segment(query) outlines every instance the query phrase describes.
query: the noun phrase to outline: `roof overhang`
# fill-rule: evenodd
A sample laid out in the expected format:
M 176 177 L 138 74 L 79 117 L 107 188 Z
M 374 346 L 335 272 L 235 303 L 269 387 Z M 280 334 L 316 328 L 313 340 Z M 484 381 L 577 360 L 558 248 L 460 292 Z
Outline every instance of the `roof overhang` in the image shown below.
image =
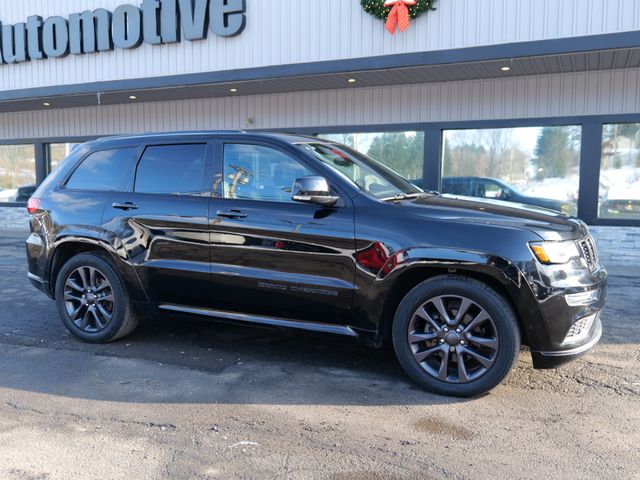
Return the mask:
M 102 105 L 179 100 L 201 98 L 258 95 L 321 90 L 488 79 L 634 68 L 640 67 L 640 31 L 611 34 L 485 46 L 448 50 L 413 53 L 234 70 L 44 87 L 20 90 L 0 91 L 0 112 L 7 112 Z

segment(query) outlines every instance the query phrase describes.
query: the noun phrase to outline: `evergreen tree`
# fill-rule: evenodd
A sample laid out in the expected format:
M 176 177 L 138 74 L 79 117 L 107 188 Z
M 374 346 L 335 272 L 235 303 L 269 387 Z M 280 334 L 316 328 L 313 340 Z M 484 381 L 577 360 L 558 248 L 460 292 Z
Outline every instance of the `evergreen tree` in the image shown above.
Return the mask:
M 424 135 L 420 133 L 413 135 L 407 135 L 403 132 L 393 133 L 386 133 L 376 136 L 372 142 L 367 152 L 367 155 L 387 166 L 406 178 L 412 179 L 421 178 L 423 170 L 424 142 Z
M 558 177 L 563 177 L 570 173 L 571 168 L 575 162 L 577 155 L 576 150 L 572 147 L 572 143 L 569 129 L 562 127 L 543 127 L 540 132 L 535 149 L 537 172 L 538 179 Z

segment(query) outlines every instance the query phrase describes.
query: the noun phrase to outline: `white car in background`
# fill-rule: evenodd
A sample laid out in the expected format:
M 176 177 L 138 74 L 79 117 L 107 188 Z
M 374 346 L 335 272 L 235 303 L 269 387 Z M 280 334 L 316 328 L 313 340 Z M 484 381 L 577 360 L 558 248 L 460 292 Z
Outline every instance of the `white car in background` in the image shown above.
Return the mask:
M 599 212 L 599 217 L 605 219 L 609 218 L 640 219 L 640 179 L 621 188 L 610 188 L 600 207 Z

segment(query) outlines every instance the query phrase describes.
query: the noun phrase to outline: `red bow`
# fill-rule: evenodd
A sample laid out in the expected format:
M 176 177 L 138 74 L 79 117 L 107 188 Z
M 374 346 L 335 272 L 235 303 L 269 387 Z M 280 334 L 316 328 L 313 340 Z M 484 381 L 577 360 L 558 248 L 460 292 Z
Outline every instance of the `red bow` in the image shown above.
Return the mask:
M 408 7 L 416 5 L 416 0 L 387 0 L 384 4 L 385 7 L 393 6 L 387 18 L 386 27 L 390 34 L 394 34 L 397 26 L 401 32 L 408 29 L 410 24 L 410 17 Z

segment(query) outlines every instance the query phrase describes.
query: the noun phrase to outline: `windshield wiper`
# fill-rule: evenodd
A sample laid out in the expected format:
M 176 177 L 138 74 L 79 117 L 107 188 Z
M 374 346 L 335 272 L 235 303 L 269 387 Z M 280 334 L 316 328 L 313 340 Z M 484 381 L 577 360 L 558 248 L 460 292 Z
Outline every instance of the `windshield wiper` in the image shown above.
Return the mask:
M 428 196 L 439 195 L 439 192 L 435 191 L 425 191 L 423 192 L 418 192 L 409 194 L 405 193 L 401 193 L 391 197 L 382 198 L 381 200 L 386 202 L 389 201 L 394 201 L 394 202 L 406 200 L 419 198 L 424 196 Z

